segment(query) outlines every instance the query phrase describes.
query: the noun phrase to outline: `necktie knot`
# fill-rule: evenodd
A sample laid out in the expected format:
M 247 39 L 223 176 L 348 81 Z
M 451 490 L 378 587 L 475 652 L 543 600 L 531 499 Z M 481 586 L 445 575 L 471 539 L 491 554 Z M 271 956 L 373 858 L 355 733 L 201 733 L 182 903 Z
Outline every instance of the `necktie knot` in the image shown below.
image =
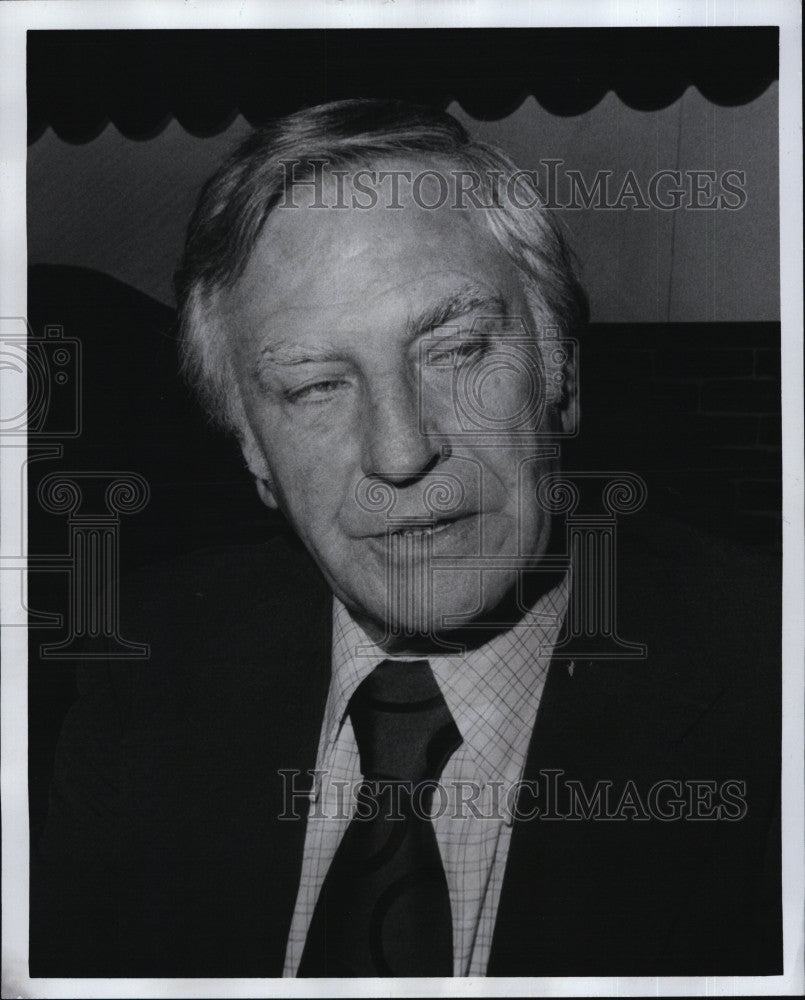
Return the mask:
M 349 712 L 361 761 L 361 772 L 367 780 L 409 782 L 415 784 L 426 780 L 437 781 L 447 761 L 462 742 L 461 737 L 427 660 L 405 662 L 386 660 L 380 663 L 356 690 L 349 704 Z

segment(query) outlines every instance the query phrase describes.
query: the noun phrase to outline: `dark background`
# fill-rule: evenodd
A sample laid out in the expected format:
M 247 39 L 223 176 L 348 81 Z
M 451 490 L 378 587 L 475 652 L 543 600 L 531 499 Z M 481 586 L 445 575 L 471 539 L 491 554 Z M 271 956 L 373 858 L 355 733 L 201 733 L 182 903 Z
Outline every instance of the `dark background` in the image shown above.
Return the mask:
M 28 35 L 28 142 L 34 142 L 49 125 L 67 142 L 87 142 L 111 122 L 128 138 L 143 140 L 154 136 L 174 117 L 192 135 L 211 136 L 226 127 L 239 111 L 253 126 L 305 106 L 346 97 L 391 97 L 446 107 L 455 98 L 476 120 L 500 119 L 514 111 L 526 96 L 533 95 L 551 114 L 575 116 L 595 106 L 607 92 L 614 91 L 628 107 L 649 111 L 667 107 L 692 84 L 715 105 L 734 106 L 750 102 L 778 78 L 778 28 L 770 27 L 706 29 L 372 29 L 232 31 L 72 31 L 35 31 Z
M 318 101 L 350 96 L 394 96 L 445 106 L 455 99 L 478 120 L 506 117 L 529 93 L 556 115 L 581 115 L 613 89 L 628 106 L 650 112 L 668 106 L 692 84 L 715 105 L 737 106 L 761 94 L 777 74 L 777 29 L 375 31 L 281 32 L 234 32 L 30 32 L 28 40 L 29 135 L 33 142 L 49 127 L 70 144 L 88 142 L 110 121 L 127 137 L 145 142 L 174 118 L 193 135 L 215 135 L 240 113 L 252 124 Z M 81 342 L 81 435 L 60 439 L 56 420 L 39 437 L 63 445 L 62 458 L 33 461 L 29 467 L 29 549 L 32 555 L 65 554 L 69 547 L 67 518 L 44 512 L 35 497 L 40 479 L 55 471 L 138 471 L 149 483 L 152 497 L 143 512 L 121 519 L 120 554 L 123 571 L 214 544 L 262 540 L 283 525 L 259 503 L 235 445 L 211 430 L 176 377 L 174 315 L 172 309 L 108 275 L 81 267 L 40 264 L 30 270 L 29 321 L 35 338 L 51 323 Z M 582 434 L 565 449 L 571 467 L 637 471 L 649 484 L 649 507 L 744 544 L 780 547 L 780 324 L 773 322 L 598 324 L 581 333 Z M 39 646 L 60 640 L 60 629 L 31 627 L 29 665 L 30 789 L 32 836 L 41 828 L 57 731 L 73 692 L 73 662 L 42 660 Z M 66 613 L 68 573 L 49 570 L 29 574 L 29 605 L 33 611 Z M 38 193 L 29 187 L 29 206 Z

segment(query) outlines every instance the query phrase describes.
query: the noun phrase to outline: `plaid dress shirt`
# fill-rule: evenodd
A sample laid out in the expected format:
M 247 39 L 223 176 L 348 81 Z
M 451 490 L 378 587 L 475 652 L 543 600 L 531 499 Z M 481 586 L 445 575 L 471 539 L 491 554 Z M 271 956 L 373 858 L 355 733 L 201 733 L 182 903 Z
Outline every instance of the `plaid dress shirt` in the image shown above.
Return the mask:
M 483 646 L 460 655 L 431 655 L 427 658 L 464 742 L 443 768 L 440 794 L 434 796 L 434 827 L 445 870 L 453 915 L 454 976 L 485 976 L 512 830 L 506 794 L 521 778 L 548 667 L 567 607 L 567 577 L 543 596 L 517 626 L 499 634 Z M 359 755 L 347 710 L 352 693 L 381 660 L 392 658 L 372 642 L 337 598 L 333 603 L 332 676 L 321 731 L 305 841 L 300 883 L 286 951 L 284 976 L 296 975 L 318 894 L 342 836 L 351 819 L 353 795 L 360 782 Z

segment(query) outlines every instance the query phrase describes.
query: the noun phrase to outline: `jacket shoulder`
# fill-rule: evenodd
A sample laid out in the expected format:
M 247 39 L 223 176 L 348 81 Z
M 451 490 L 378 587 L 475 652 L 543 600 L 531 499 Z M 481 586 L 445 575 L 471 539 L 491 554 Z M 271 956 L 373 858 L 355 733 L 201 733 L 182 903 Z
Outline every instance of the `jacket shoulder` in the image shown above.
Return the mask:
M 148 647 L 145 658 L 124 660 L 92 659 L 79 668 L 79 686 L 86 691 L 111 688 L 123 728 L 163 726 L 189 710 L 212 716 L 234 701 L 243 701 L 251 690 L 273 686 L 286 692 L 291 678 L 303 669 L 312 682 L 328 668 L 331 633 L 331 593 L 304 549 L 294 540 L 280 536 L 264 544 L 218 547 L 197 551 L 181 558 L 139 570 L 121 583 L 120 622 L 124 637 Z
M 749 633 L 770 640 L 780 632 L 782 568 L 779 554 L 766 549 L 715 536 L 669 518 L 645 515 L 634 519 L 634 524 L 624 524 L 618 540 L 618 550 L 621 578 L 627 589 L 634 580 L 641 589 L 643 603 L 661 608 L 665 602 L 685 607 L 691 626 L 705 627 L 710 635 L 721 632 L 735 636 Z

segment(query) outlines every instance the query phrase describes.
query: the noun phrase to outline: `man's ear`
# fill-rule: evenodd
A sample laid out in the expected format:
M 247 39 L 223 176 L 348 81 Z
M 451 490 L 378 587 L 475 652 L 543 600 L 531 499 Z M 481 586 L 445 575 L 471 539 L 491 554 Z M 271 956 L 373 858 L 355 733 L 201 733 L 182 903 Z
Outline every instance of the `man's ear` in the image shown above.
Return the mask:
M 549 433 L 572 436 L 578 431 L 579 407 L 577 374 L 574 342 L 548 341 L 547 364 L 541 375 L 547 380 L 547 413 L 550 429 Z
M 260 479 L 255 478 L 255 483 L 258 494 L 262 502 L 270 509 L 278 509 L 278 504 L 275 497 L 273 486 L 270 478 Z
M 576 347 L 576 343 L 569 343 L 566 348 L 567 356 L 562 368 L 561 394 L 558 404 L 558 410 L 563 432 L 567 435 L 571 435 L 578 431 L 580 415 L 580 404 L 578 387 Z
M 255 480 L 255 484 L 259 497 L 264 504 L 271 509 L 278 509 L 273 480 L 265 456 L 250 428 L 247 427 L 242 434 L 240 443 L 244 459 Z

